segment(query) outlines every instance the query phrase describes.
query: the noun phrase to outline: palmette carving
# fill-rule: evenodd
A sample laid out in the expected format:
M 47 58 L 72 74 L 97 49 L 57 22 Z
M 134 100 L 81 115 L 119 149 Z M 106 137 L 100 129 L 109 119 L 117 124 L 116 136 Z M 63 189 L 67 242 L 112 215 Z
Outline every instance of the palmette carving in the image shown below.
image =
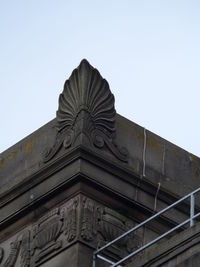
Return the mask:
M 59 249 L 62 245 L 62 242 L 57 240 L 61 233 L 62 229 L 62 222 L 58 207 L 41 218 L 36 226 L 35 226 L 33 235 L 34 245 L 32 249 L 32 256 L 35 252 L 35 250 L 39 251 L 35 257 L 35 262 L 39 262 L 42 258 L 46 256 L 55 250 Z
M 21 267 L 29 267 L 30 265 L 30 231 L 28 230 L 24 232 L 22 236 L 21 247 Z
M 70 242 L 74 240 L 76 238 L 77 234 L 77 219 L 77 208 L 79 199 L 78 198 L 74 198 L 68 202 L 66 206 L 61 209 L 61 213 L 63 218 L 63 221 L 64 225 L 63 226 L 64 232 L 66 236 L 67 241 Z
M 134 226 L 133 222 L 121 215 L 117 212 L 106 207 L 101 206 L 91 199 L 84 197 L 82 202 L 81 233 L 81 238 L 86 241 L 96 243 L 97 246 L 102 246 L 118 237 Z M 118 248 L 118 252 L 123 250 L 125 252 L 131 252 L 135 248 L 141 245 L 142 241 L 141 237 L 136 234 L 130 234 L 113 245 L 113 247 Z
M 121 235 L 133 227 L 134 225 L 131 221 L 127 219 L 123 216 L 116 212 L 108 208 L 104 207 L 102 210 L 102 214 L 100 222 L 99 221 L 100 227 L 100 232 L 103 238 L 103 241 L 106 243 L 113 240 Z M 114 246 L 119 246 L 120 248 L 124 247 L 125 248 L 127 252 L 131 252 L 133 249 L 138 247 L 142 242 L 141 238 L 137 235 L 131 233 L 114 244 Z
M 6 260 L 2 266 L 3 267 L 14 267 L 17 260 L 18 257 L 20 257 L 20 265 L 22 267 L 29 267 L 30 265 L 30 232 L 31 231 L 27 230 L 25 231 L 17 237 L 15 241 L 10 243 L 10 251 L 9 255 Z M 2 250 L 2 256 L 3 258 L 3 248 Z M 1 253 L 1 248 L 0 250 L 0 255 Z M 2 258 L 1 257 L 1 259 L 0 264 L 2 260 Z M 21 254 L 20 252 L 21 249 Z M 20 256 L 19 255 L 20 253 Z
M 91 199 L 84 197 L 83 201 L 82 212 L 82 221 L 81 226 L 82 224 L 81 231 L 81 237 L 86 241 L 93 241 L 94 238 L 97 234 L 97 228 L 99 213 L 99 209 Z
M 134 226 L 133 222 L 112 209 L 106 207 L 87 197 L 81 195 L 73 198 L 59 208 L 54 209 L 43 216 L 31 230 L 26 230 L 19 234 L 15 241 L 11 243 L 11 250 L 9 255 L 3 263 L 2 267 L 14 267 L 19 255 L 20 265 L 22 267 L 37 267 L 54 255 L 58 253 L 75 241 L 80 238 L 82 241 L 86 242 L 95 247 L 104 245 L 122 234 Z M 128 252 L 130 252 L 141 244 L 141 238 L 136 234 L 130 234 L 116 243 L 108 249 L 108 253 L 120 258 Z M 0 249 L 1 260 L 3 257 L 3 249 Z
M 14 267 L 15 264 L 19 253 L 20 247 L 21 242 L 18 240 L 16 240 L 10 244 L 11 249 L 10 252 L 9 256 L 8 257 L 2 266 L 3 267 Z
M 114 97 L 110 90 L 108 83 L 105 79 L 103 79 L 98 71 L 89 64 L 87 60 L 82 60 L 78 68 L 73 71 L 69 79 L 65 82 L 64 89 L 59 98 L 59 107 L 57 113 L 57 134 L 54 146 L 50 149 L 46 150 L 44 157 L 44 162 L 46 162 L 53 158 L 58 151 L 63 147 L 66 149 L 76 144 L 80 139 L 89 145 L 99 148 L 107 147 L 109 151 L 119 159 L 126 162 L 128 158 L 128 153 L 126 149 L 119 149 L 115 141 L 116 130 L 115 127 L 115 121 L 116 113 L 114 105 Z

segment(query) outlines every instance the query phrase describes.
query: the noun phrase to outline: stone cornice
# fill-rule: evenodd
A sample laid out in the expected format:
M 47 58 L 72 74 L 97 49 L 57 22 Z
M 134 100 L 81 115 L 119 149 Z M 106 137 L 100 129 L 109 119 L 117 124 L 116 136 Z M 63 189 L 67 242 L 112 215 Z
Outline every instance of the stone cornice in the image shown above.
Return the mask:
M 15 217 L 30 211 L 30 208 L 37 205 L 59 190 L 63 187 L 72 182 L 76 182 L 82 180 L 91 184 L 93 183 L 97 185 L 101 188 L 105 188 L 117 196 L 128 199 L 127 201 L 133 202 L 151 214 L 151 208 L 145 207 L 145 204 L 140 203 L 130 197 L 126 196 L 126 192 L 120 191 L 117 192 L 116 189 L 111 187 L 105 182 L 89 175 L 85 171 L 82 167 L 86 164 L 83 161 L 87 162 L 93 166 L 109 174 L 114 178 L 113 183 L 117 181 L 130 187 L 134 190 L 140 190 L 145 192 L 154 198 L 157 189 L 155 185 L 146 180 L 139 177 L 125 164 L 120 164 L 112 159 L 103 157 L 102 155 L 90 150 L 90 149 L 83 146 L 80 146 L 68 151 L 68 153 L 56 158 L 50 162 L 43 165 L 39 171 L 26 178 L 22 183 L 1 195 L 1 209 L 18 199 L 26 193 L 29 197 L 29 202 L 17 210 L 12 212 L 9 216 L 4 218 L 0 223 L 0 227 L 6 224 L 10 221 L 13 221 Z M 63 170 L 67 173 L 71 164 L 76 163 L 76 170 L 71 177 L 64 179 L 48 189 L 48 178 L 58 173 Z M 44 181 L 46 183 L 47 191 L 42 195 L 38 195 L 37 198 L 31 199 L 31 192 Z M 159 194 L 159 200 L 169 203 L 173 203 L 176 199 L 173 195 L 161 190 Z

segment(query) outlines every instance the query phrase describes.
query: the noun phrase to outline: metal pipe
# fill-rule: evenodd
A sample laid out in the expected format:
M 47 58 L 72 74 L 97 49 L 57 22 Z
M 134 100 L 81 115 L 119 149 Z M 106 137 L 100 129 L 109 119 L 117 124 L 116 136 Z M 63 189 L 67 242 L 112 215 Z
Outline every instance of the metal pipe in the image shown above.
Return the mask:
M 177 201 L 154 215 L 143 222 L 137 225 L 123 234 L 116 238 L 112 241 L 108 243 L 104 246 L 96 250 L 93 254 L 93 267 L 95 267 L 96 257 L 108 262 L 112 262 L 111 261 L 102 256 L 101 256 L 97 254 L 101 252 L 105 249 L 129 234 L 156 218 L 185 200 L 190 197 L 190 218 L 182 223 L 178 225 L 149 243 L 144 246 L 133 252 L 123 259 L 122 259 L 113 265 L 112 266 L 112 267 L 119 266 L 119 264 L 123 262 L 132 257 L 141 251 L 163 238 L 170 233 L 174 231 L 184 225 L 190 222 L 190 226 L 191 228 L 194 224 L 194 219 L 199 216 L 200 216 L 200 213 L 194 215 L 195 213 L 195 194 L 199 192 L 200 188 L 199 188 L 183 197 Z
M 119 266 L 119 264 L 123 263 L 130 258 L 134 256 L 140 252 L 144 250 L 152 245 L 165 237 L 169 234 L 178 229 L 186 224 L 190 222 L 190 218 L 188 219 L 171 229 L 160 236 L 159 236 L 142 247 L 131 253 L 119 261 L 112 265 L 110 266 L 113 267 Z M 194 219 L 199 216 L 200 216 L 200 212 L 198 213 L 197 214 L 193 216 L 193 220 Z
M 194 194 L 191 194 L 190 199 L 190 227 L 194 226 L 194 219 L 193 219 L 195 211 L 195 199 Z
M 111 267 L 115 267 L 124 262 L 130 258 L 134 256 L 145 249 L 149 247 L 160 240 L 165 237 L 172 232 L 176 230 L 182 226 L 183 226 L 189 222 L 191 220 L 189 219 L 188 219 L 179 225 L 171 229 L 165 233 L 153 240 L 148 243 L 142 247 L 131 253 L 116 263 L 111 266 Z
M 92 266 L 93 267 L 97 266 L 96 265 L 96 254 L 93 253 Z
M 111 264 L 115 264 L 116 263 L 100 255 L 97 255 L 97 257 L 106 262 Z
M 185 196 L 169 206 L 165 208 L 151 217 L 134 227 L 112 241 L 108 243 L 94 252 L 94 254 L 97 254 L 102 251 L 106 248 L 112 245 L 119 240 L 124 237 L 146 224 L 152 220 L 156 218 L 177 205 L 188 198 L 193 194 L 193 195 L 200 191 L 200 187 L 189 194 Z

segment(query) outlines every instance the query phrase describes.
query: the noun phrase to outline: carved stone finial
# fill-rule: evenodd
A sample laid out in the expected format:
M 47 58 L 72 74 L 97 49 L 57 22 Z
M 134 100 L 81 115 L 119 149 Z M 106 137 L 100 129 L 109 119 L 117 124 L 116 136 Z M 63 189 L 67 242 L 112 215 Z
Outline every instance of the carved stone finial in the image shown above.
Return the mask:
M 108 82 L 101 76 L 97 69 L 93 68 L 86 59 L 83 59 L 77 69 L 73 71 L 69 79 L 64 83 L 64 89 L 59 98 L 59 105 L 56 118 L 57 118 L 57 134 L 55 144 L 46 154 L 44 160 L 46 162 L 53 158 L 56 153 L 60 150 L 62 146 L 66 149 L 76 144 L 83 143 L 90 146 L 95 146 L 99 148 L 103 148 L 105 144 L 109 150 L 119 159 L 123 161 L 127 161 L 127 151 L 124 149 L 120 150 L 117 146 L 114 140 L 115 138 L 115 121 L 116 113 L 114 105 L 114 97 L 110 90 Z

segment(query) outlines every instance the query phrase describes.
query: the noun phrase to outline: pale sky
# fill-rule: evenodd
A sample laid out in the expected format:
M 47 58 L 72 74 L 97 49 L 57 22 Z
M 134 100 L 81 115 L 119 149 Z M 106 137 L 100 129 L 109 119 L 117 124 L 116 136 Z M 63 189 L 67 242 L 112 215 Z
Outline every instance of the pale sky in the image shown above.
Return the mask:
M 200 125 L 199 121 L 200 107 L 199 103 L 200 99 L 200 0 L 188 0 L 100 0 L 83 1 L 55 0 L 0 0 L 0 108 L 1 120 L 0 143 L 0 153 L 6 149 L 54 118 L 58 105 L 58 96 L 62 92 L 64 82 L 70 75 L 73 69 L 77 67 L 82 59 L 85 58 L 100 71 L 101 75 L 109 82 L 111 90 L 115 96 L 117 112 L 140 125 L 194 154 L 200 156 Z

